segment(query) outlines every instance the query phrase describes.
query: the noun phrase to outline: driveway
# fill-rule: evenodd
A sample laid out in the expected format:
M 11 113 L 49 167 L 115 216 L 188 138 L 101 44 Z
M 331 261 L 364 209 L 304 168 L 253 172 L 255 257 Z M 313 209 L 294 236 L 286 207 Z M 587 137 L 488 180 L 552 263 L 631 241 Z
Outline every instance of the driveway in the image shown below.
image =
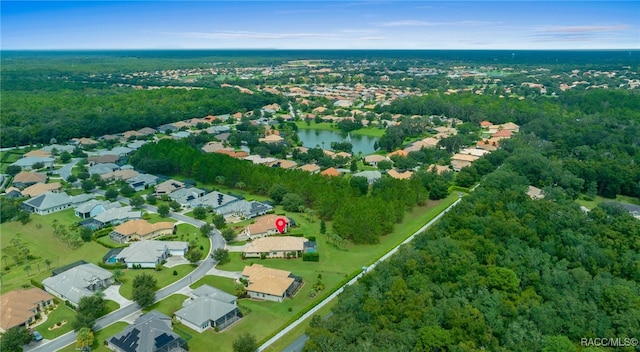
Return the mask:
M 239 246 L 233 246 L 227 245 L 226 248 L 229 252 L 243 252 L 245 248 L 247 248 L 250 244 L 249 243 Z
M 57 172 L 60 176 L 61 178 L 65 180 L 71 175 L 72 169 L 81 159 L 82 158 L 73 158 L 70 162 L 66 164 L 61 168 L 57 170 Z
M 166 259 L 166 263 L 162 266 L 169 268 L 171 268 L 175 266 L 186 264 L 190 264 L 190 262 L 182 256 L 173 255 L 175 256 L 171 256 Z
M 120 285 L 112 285 L 103 291 L 104 295 L 104 299 L 109 300 L 115 301 L 119 304 L 121 308 L 125 306 L 133 303 L 133 301 L 129 300 L 119 294 Z
M 207 272 L 207 275 L 210 275 L 223 277 L 235 279 L 238 279 L 242 277 L 242 273 L 241 272 L 237 272 L 227 271 L 221 270 L 214 267 Z

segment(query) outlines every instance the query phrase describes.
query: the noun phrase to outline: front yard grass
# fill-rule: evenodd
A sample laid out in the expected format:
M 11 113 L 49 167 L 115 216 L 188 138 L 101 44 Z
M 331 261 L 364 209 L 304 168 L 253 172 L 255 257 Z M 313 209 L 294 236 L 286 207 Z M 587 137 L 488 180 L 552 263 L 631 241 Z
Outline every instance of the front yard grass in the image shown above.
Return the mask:
M 62 335 L 72 330 L 71 324 L 76 315 L 75 311 L 64 304 L 64 302 L 58 302 L 57 307 L 48 315 L 47 320 L 42 324 L 34 328 L 42 334 L 45 339 L 52 339 Z M 65 321 L 67 322 L 56 329 L 48 330 L 53 327 L 58 323 L 62 322 Z
M 188 297 L 184 295 L 180 294 L 174 294 L 169 296 L 147 308 L 142 311 L 146 313 L 153 310 L 156 310 L 170 317 L 178 310 L 181 309 L 184 302 Z
M 170 268 L 163 267 L 159 272 L 154 269 L 126 269 L 122 270 L 123 274 L 122 284 L 119 291 L 122 296 L 128 299 L 132 299 L 132 293 L 133 287 L 132 287 L 135 276 L 142 274 L 148 274 L 157 279 L 157 288 L 160 289 L 184 277 L 195 269 L 195 266 L 188 264 L 180 265 Z M 177 275 L 173 275 L 174 269 L 177 273 Z

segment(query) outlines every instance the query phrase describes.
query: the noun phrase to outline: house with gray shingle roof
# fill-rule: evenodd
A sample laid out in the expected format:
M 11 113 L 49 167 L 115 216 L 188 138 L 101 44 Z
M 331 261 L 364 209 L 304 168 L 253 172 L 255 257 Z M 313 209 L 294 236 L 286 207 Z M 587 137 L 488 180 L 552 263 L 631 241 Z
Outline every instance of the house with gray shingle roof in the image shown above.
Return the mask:
M 189 248 L 189 243 L 182 241 L 169 241 L 143 240 L 145 241 L 133 242 L 114 257 L 115 262 L 125 263 L 129 269 L 135 266 L 139 266 L 143 268 L 154 268 L 171 255 L 184 256 Z
M 127 179 L 126 182 L 136 191 L 140 191 L 146 189 L 151 186 L 153 186 L 157 184 L 158 177 L 150 174 L 138 174 L 137 176 Z
M 173 200 L 177 201 L 180 205 L 185 206 L 190 206 L 193 201 L 205 195 L 205 191 L 194 187 L 185 188 L 179 189 L 169 194 L 169 197 Z
M 380 171 L 372 170 L 368 170 L 370 171 L 364 171 L 357 173 L 352 176 L 357 177 L 363 177 L 367 178 L 368 184 L 372 184 L 381 179 L 382 175 Z
M 175 312 L 176 319 L 185 325 L 200 333 L 210 327 L 222 330 L 240 319 L 242 315 L 237 306 L 236 301 L 236 297 L 213 287 L 207 285 L 203 285 L 191 293 L 196 297 L 189 300 L 185 301 L 182 308 Z
M 64 301 L 68 300 L 72 305 L 77 306 L 82 297 L 94 295 L 96 291 L 101 290 L 110 286 L 111 282 L 112 274 L 108 271 L 94 264 L 88 263 L 76 266 L 54 276 L 44 279 L 42 283 L 46 291 L 58 297 Z
M 120 169 L 120 168 L 117 164 L 113 163 L 100 163 L 90 166 L 89 165 L 88 171 L 90 175 L 96 174 L 101 175 L 110 173 Z
M 32 156 L 28 157 L 23 157 L 10 165 L 20 166 L 24 170 L 28 170 L 32 169 L 34 164 L 41 163 L 46 167 L 52 167 L 55 159 L 51 157 L 45 157 Z
M 133 211 L 131 206 L 126 206 L 124 207 L 116 207 L 107 209 L 103 212 L 99 213 L 95 217 L 86 219 L 81 222 L 82 226 L 94 229 L 101 228 L 110 225 L 117 225 L 127 221 L 141 219 L 142 215 L 142 211 Z
M 107 339 L 106 341 L 110 350 L 120 352 L 164 352 L 168 351 L 175 352 L 179 352 L 188 351 L 187 342 L 178 335 L 172 331 L 172 322 L 171 318 L 157 311 L 154 310 L 141 316 L 135 320 L 133 324 L 128 326 L 121 332 Z
M 72 198 L 64 192 L 48 192 L 29 199 L 23 202 L 23 207 L 28 211 L 42 215 L 49 214 L 66 209 L 72 206 Z

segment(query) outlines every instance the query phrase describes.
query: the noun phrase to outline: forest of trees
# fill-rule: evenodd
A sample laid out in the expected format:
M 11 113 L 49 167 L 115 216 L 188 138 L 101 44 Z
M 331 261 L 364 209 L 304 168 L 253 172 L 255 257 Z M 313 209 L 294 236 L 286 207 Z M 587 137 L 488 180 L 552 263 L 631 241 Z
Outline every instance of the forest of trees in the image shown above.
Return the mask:
M 2 114 L 0 138 L 3 147 L 39 143 L 49 143 L 52 137 L 61 142 L 76 137 L 96 137 L 106 134 L 113 134 L 144 127 L 153 127 L 194 117 L 233 113 L 240 111 L 249 111 L 275 102 L 282 103 L 284 97 L 266 93 L 244 94 L 235 89 L 211 88 L 197 90 L 169 89 L 141 90 L 114 87 L 102 89 L 82 88 L 78 90 L 66 89 L 51 91 L 3 91 L 1 104 Z
M 576 351 L 581 338 L 606 337 L 634 337 L 640 334 L 640 223 L 621 208 L 604 203 L 585 214 L 561 185 L 548 189 L 548 199 L 532 200 L 525 193 L 532 174 L 517 168 L 521 160 L 530 158 L 531 149 L 515 147 L 504 165 L 484 178 L 480 187 L 433 227 L 356 284 L 347 288 L 330 318 L 315 317 L 307 332 L 311 339 L 306 346 L 306 351 L 467 351 L 474 350 L 509 351 Z M 540 162 L 551 163 L 543 156 L 538 156 Z
M 320 218 L 333 221 L 333 230 L 339 235 L 356 243 L 375 243 L 382 236 L 390 232 L 396 222 L 400 222 L 408 209 L 425 203 L 427 199 L 438 199 L 446 197 L 449 182 L 441 176 L 431 172 L 419 171 L 408 181 L 386 178 L 374 184 L 370 191 L 362 192 L 358 184 L 350 184 L 346 178 L 338 177 L 326 177 L 297 170 L 287 170 L 259 165 L 253 165 L 249 162 L 214 153 L 205 155 L 197 149 L 183 142 L 170 140 L 162 140 L 155 144 L 146 144 L 130 158 L 130 162 L 138 169 L 153 173 L 187 176 L 203 183 L 210 184 L 223 182 L 227 186 L 234 187 L 238 182 L 242 182 L 245 189 L 251 193 L 269 196 L 274 186 L 282 188 L 281 196 L 290 193 L 300 196 L 305 206 L 314 209 Z

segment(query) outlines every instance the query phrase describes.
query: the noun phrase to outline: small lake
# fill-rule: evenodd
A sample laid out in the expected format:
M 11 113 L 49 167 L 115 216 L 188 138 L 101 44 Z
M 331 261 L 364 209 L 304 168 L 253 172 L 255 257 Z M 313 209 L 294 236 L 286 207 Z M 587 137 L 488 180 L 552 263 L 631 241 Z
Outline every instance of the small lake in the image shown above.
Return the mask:
M 317 147 L 329 150 L 331 142 L 346 142 L 348 135 L 341 132 L 326 130 L 304 129 L 299 129 L 297 133 L 304 146 L 309 148 L 313 148 Z M 378 139 L 377 137 L 356 135 L 350 134 L 350 142 L 353 146 L 353 154 L 360 152 L 365 155 L 375 152 L 373 145 Z

